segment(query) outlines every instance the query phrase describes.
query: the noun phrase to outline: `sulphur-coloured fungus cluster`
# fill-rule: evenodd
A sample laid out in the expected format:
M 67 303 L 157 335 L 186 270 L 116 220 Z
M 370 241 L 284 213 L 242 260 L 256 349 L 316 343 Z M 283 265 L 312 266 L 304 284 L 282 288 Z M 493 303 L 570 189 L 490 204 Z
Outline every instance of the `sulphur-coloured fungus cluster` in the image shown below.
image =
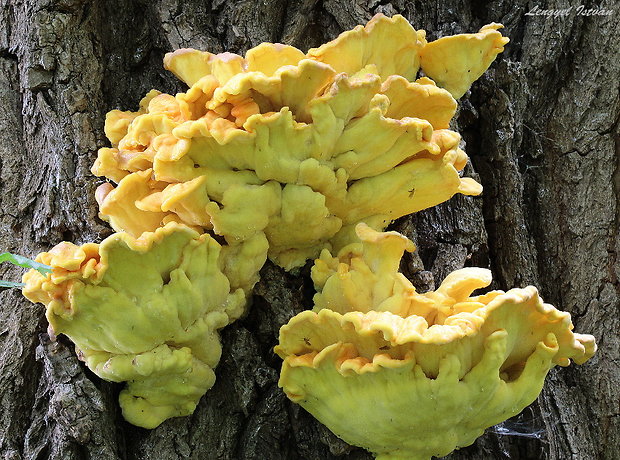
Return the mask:
M 339 248 L 352 241 L 355 225 L 362 221 L 381 231 L 394 219 L 439 204 L 457 193 L 480 194 L 481 188 L 473 179 L 459 177 L 468 157 L 459 147 L 460 135 L 448 128 L 457 106 L 450 92 L 439 87 L 428 77 L 416 79 L 420 66 L 431 76 L 437 71 L 448 90 L 463 90 L 462 68 L 445 70 L 441 65 L 446 51 L 441 40 L 427 44 L 424 31 L 416 31 L 401 15 L 389 18 L 378 14 L 373 20 L 306 54 L 291 46 L 265 43 L 249 50 L 244 57 L 229 53 L 216 55 L 187 48 L 166 55 L 165 66 L 190 86 L 188 90 L 175 96 L 151 92 L 145 97 L 138 112 L 110 111 L 106 121 L 106 133 L 113 147 L 101 149 L 92 171 L 119 184 L 103 184 L 98 191 L 101 215 L 117 230 L 136 234 L 152 230 L 169 221 L 182 222 L 201 231 L 212 231 L 232 245 L 263 232 L 269 241 L 269 258 L 289 270 L 318 255 L 322 247 Z M 491 25 L 468 37 L 471 77 L 465 88 L 487 68 L 507 40 Z
M 596 350 L 593 337 L 571 333 L 570 316 L 541 301 L 534 287 L 472 296 L 473 290 L 490 285 L 490 272 L 472 267 L 451 273 L 436 291 L 419 295 L 398 269 L 403 250 L 414 250 L 412 242 L 394 232 L 381 233 L 393 219 L 442 203 L 457 193 L 479 195 L 482 186 L 459 173 L 468 162 L 457 133 L 449 129 L 459 99 L 509 42 L 492 23 L 474 34 L 463 34 L 427 42 L 424 31 L 417 31 L 401 16 L 380 16 L 307 53 L 287 45 L 263 43 L 242 56 L 183 49 L 167 55 L 163 64 L 190 87 L 175 96 L 151 90 L 141 102 L 138 112 L 110 111 L 104 130 L 113 147 L 100 149 L 92 173 L 110 179 L 96 190 L 101 216 L 118 232 L 97 245 L 62 243 L 36 260 L 51 267 L 51 273 L 27 272 L 24 293 L 31 301 L 45 303 L 51 332 L 69 336 L 88 367 L 105 380 L 128 383 L 119 398 L 127 421 L 151 429 L 169 417 L 190 414 L 203 394 L 212 386 L 221 351 L 218 330 L 241 316 L 266 257 L 289 270 L 319 255 L 311 274 L 317 290 L 314 311 L 303 312 L 282 327 L 277 352 L 284 360 L 280 384 L 287 394 L 347 442 L 365 447 L 383 459 L 426 459 L 472 443 L 486 428 L 516 414 L 535 399 L 551 366 L 585 362 Z
M 436 291 L 420 294 L 398 270 L 403 250 L 413 250 L 413 244 L 397 232 L 379 233 L 360 223 L 356 229 L 361 242 L 344 247 L 335 258 L 325 249 L 315 264 L 312 275 L 317 291 L 314 310 L 300 313 L 282 327 L 276 352 L 284 359 L 280 383 L 289 398 L 298 403 L 345 441 L 368 449 L 380 459 L 427 460 L 432 456 L 445 456 L 456 448 L 469 445 L 489 427 L 517 414 L 537 398 L 548 371 L 555 365 L 567 366 L 571 359 L 582 364 L 594 354 L 595 346 L 593 336 L 572 333 L 570 315 L 542 302 L 534 286 L 471 296 L 474 290 L 488 286 L 492 277 L 487 269 L 465 268 L 451 273 Z
M 243 314 L 247 296 L 257 279 L 258 271 L 266 259 L 266 241 L 251 241 L 235 247 L 223 247 L 207 234 L 201 235 L 185 226 L 170 223 L 163 227 L 136 239 L 125 233 L 117 233 L 107 238 L 100 244 L 90 243 L 80 246 L 65 242 L 38 256 L 37 261 L 52 267 L 52 273 L 44 275 L 32 269 L 24 277 L 25 286 L 23 293 L 29 300 L 45 304 L 48 322 L 54 334 L 65 334 L 74 342 L 78 355 L 96 375 L 109 381 L 129 383 L 119 396 L 124 418 L 133 424 L 152 429 L 167 418 L 191 414 L 202 396 L 215 382 L 214 368 L 220 360 L 221 348 L 217 331 Z

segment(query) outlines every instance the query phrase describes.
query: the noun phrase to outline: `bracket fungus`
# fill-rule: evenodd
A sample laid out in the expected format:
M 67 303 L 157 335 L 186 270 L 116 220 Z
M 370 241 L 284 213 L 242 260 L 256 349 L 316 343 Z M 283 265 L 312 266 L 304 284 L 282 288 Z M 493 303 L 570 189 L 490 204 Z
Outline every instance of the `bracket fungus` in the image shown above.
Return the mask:
M 428 458 L 472 443 L 484 429 L 517 413 L 535 398 L 550 367 L 587 360 L 596 350 L 592 336 L 573 334 L 569 315 L 543 303 L 533 287 L 473 296 L 472 292 L 491 283 L 488 270 L 469 268 L 452 273 L 436 291 L 420 295 L 397 269 L 404 250 L 413 250 L 413 243 L 395 232 L 381 233 L 392 220 L 447 201 L 455 194 L 479 195 L 483 187 L 461 174 L 468 159 L 450 125 L 459 99 L 489 66 L 508 40 L 499 33 L 500 24 L 489 24 L 475 34 L 463 34 L 427 42 L 424 30 L 417 31 L 401 16 L 379 16 L 306 53 L 288 45 L 263 43 L 244 55 L 182 49 L 166 55 L 163 65 L 189 86 L 187 91 L 172 96 L 152 89 L 142 100 L 137 112 L 114 110 L 107 114 L 104 131 L 112 146 L 100 149 L 92 173 L 110 180 L 96 190 L 100 214 L 118 232 L 97 245 L 62 243 L 36 259 L 51 267 L 51 273 L 27 272 L 23 294 L 31 300 L 45 304 L 51 333 L 68 335 L 89 368 L 102 379 L 128 383 L 119 398 L 126 420 L 150 429 L 170 417 L 191 414 L 202 395 L 213 385 L 221 351 L 218 330 L 241 316 L 266 257 L 289 271 L 320 255 L 311 273 L 318 291 L 314 311 L 303 312 L 282 327 L 277 352 L 284 360 L 280 384 L 288 394 L 346 441 L 367 448 L 383 459 Z
M 335 258 L 325 249 L 314 266 L 312 275 L 317 289 L 314 310 L 300 313 L 281 328 L 279 343 L 275 350 L 284 360 L 279 384 L 291 400 L 298 403 L 345 441 L 368 449 L 380 459 L 428 459 L 432 456 L 445 456 L 458 447 L 470 445 L 487 428 L 515 415 L 537 398 L 549 370 L 556 365 L 567 366 L 571 359 L 580 365 L 594 354 L 596 347 L 593 336 L 573 333 L 570 315 L 542 302 L 535 287 L 498 291 L 472 296 L 474 290 L 488 286 L 491 281 L 490 271 L 478 268 L 465 268 L 451 273 L 436 291 L 420 294 L 397 269 L 404 250 L 413 250 L 413 244 L 397 232 L 379 233 L 360 223 L 356 229 L 361 242 L 344 247 Z
M 478 34 L 448 37 L 427 44 L 424 31 L 417 31 L 400 15 L 389 18 L 378 14 L 367 24 L 341 34 L 337 39 L 305 53 L 289 45 L 265 43 L 249 50 L 244 57 L 230 53 L 215 54 L 185 48 L 166 55 L 164 65 L 190 87 L 175 96 L 152 91 L 141 101 L 139 112 L 112 111 L 107 115 L 105 132 L 113 147 L 101 149 L 92 172 L 118 183 L 116 187 L 106 183 L 97 191 L 101 217 L 109 221 L 113 228 L 137 236 L 171 221 L 182 222 L 200 231 L 212 231 L 232 245 L 263 232 L 269 241 L 269 258 L 287 270 L 304 264 L 307 259 L 316 257 L 323 248 L 337 249 L 353 241 L 355 224 L 363 221 L 381 231 L 394 219 L 444 202 L 457 193 L 479 195 L 482 187 L 472 179 L 459 176 L 468 158 L 459 147 L 460 135 L 448 128 L 457 106 L 451 93 L 462 93 L 487 68 L 506 41 L 491 23 Z M 439 87 L 429 77 L 416 78 L 421 64 L 430 76 L 454 60 L 445 57 L 452 51 L 461 53 L 464 46 L 469 52 L 464 58 L 474 70 L 467 83 L 453 89 L 464 70 L 458 58 L 453 73 L 440 72 L 447 90 Z
M 99 244 L 89 243 L 79 246 L 64 241 L 48 252 L 39 254 L 36 260 L 52 267 L 52 272 L 44 275 L 35 270 L 25 273 L 23 293 L 30 301 L 44 303 L 51 334 L 64 334 L 72 340 L 79 356 L 95 374 L 106 380 L 127 383 L 119 398 L 124 417 L 132 424 L 152 429 L 168 418 L 191 414 L 203 394 L 214 384 L 215 376 L 213 369 L 219 361 L 221 352 L 218 330 L 239 317 L 244 311 L 246 299 L 258 277 L 258 271 L 266 259 L 267 244 L 264 239 L 247 240 L 244 244 L 233 247 L 223 247 L 207 234 L 200 235 L 186 226 L 170 223 L 152 233 L 145 233 L 137 239 L 125 233 L 115 233 Z

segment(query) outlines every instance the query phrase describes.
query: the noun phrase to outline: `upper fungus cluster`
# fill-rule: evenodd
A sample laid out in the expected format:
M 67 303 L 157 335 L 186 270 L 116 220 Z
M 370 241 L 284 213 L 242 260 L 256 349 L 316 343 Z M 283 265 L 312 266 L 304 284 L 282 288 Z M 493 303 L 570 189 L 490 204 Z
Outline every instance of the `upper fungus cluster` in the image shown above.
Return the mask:
M 401 15 L 390 18 L 380 15 L 307 54 L 289 45 L 265 43 L 249 50 L 244 57 L 229 53 L 217 54 L 184 48 L 166 56 L 164 65 L 188 85 L 190 89 L 175 96 L 152 91 L 141 101 L 139 112 L 112 111 L 107 115 L 105 131 L 113 147 L 101 149 L 92 172 L 119 184 L 102 184 L 97 194 L 101 215 L 116 230 L 136 235 L 175 220 L 201 231 L 212 231 L 232 245 L 263 232 L 269 241 L 269 258 L 289 270 L 318 255 L 322 247 L 339 248 L 353 241 L 355 224 L 363 221 L 380 231 L 396 218 L 439 204 L 457 193 L 477 195 L 482 189 L 473 179 L 459 177 L 468 157 L 459 147 L 460 135 L 448 128 L 456 109 L 456 100 L 490 64 L 508 40 L 498 32 L 499 24 L 486 25 L 479 33 L 445 38 L 427 44 L 424 31 L 416 31 Z M 449 54 L 468 50 L 453 66 Z M 421 66 L 427 76 L 415 80 Z M 436 77 L 446 89 L 438 87 L 430 78 Z

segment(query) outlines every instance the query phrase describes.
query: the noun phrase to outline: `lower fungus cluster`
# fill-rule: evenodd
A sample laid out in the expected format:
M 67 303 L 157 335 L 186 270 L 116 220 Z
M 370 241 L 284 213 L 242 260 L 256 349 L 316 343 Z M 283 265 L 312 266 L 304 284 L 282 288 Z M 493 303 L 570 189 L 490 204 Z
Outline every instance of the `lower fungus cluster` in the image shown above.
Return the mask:
M 436 291 L 420 294 L 397 269 L 403 250 L 412 248 L 411 242 L 396 232 L 380 233 L 360 224 L 357 231 L 362 242 L 343 248 L 336 258 L 324 251 L 314 268 L 313 279 L 318 290 L 313 310 L 300 313 L 281 329 L 277 352 L 284 360 L 279 384 L 291 400 L 298 403 L 345 441 L 368 449 L 380 459 L 425 459 L 448 454 L 456 448 L 470 445 L 489 427 L 517 414 L 537 398 L 549 369 L 556 365 L 567 366 L 571 359 L 580 364 L 593 356 L 596 347 L 593 336 L 573 333 L 570 315 L 542 302 L 535 287 L 490 292 L 472 297 L 472 291 L 490 284 L 490 271 L 478 268 L 465 268 L 451 273 Z
M 138 240 L 125 233 L 114 234 L 99 244 L 90 243 L 80 246 L 62 242 L 49 252 L 39 254 L 36 261 L 52 267 L 52 272 L 44 276 L 33 269 L 24 276 L 24 294 L 29 300 L 45 304 L 51 334 L 65 334 L 74 342 L 78 355 L 96 375 L 108 381 L 129 382 L 118 398 L 126 420 L 141 427 L 154 428 L 167 418 L 192 414 L 201 396 L 215 383 L 214 367 L 219 363 L 221 352 L 218 330 L 235 320 L 244 312 L 246 299 L 257 279 L 258 271 L 266 259 L 267 241 L 252 240 L 235 247 L 222 247 L 211 237 L 175 223 L 170 223 L 152 233 L 145 233 Z
M 571 333 L 570 316 L 541 301 L 534 287 L 472 296 L 473 290 L 490 285 L 490 271 L 470 267 L 450 274 L 436 291 L 419 295 L 398 269 L 403 250 L 414 250 L 412 242 L 395 232 L 381 233 L 392 220 L 446 201 L 456 193 L 479 195 L 482 186 L 460 174 L 468 161 L 458 133 L 449 129 L 459 99 L 509 42 L 498 31 L 500 24 L 489 24 L 474 34 L 462 34 L 427 42 L 424 31 L 417 31 L 401 16 L 376 16 L 364 27 L 360 26 L 307 53 L 287 45 L 263 43 L 242 56 L 183 49 L 167 55 L 163 64 L 189 86 L 187 92 L 171 95 L 152 90 L 141 102 L 138 112 L 110 111 L 104 130 L 112 146 L 100 150 L 92 172 L 109 180 L 96 190 L 101 215 L 117 232 L 99 244 L 62 243 L 36 260 L 51 267 L 51 273 L 28 272 L 24 277 L 26 298 L 45 304 L 51 332 L 68 336 L 89 368 L 104 380 L 127 383 L 119 398 L 126 420 L 151 429 L 170 417 L 192 414 L 201 396 L 213 385 L 221 351 L 218 330 L 241 316 L 267 257 L 288 271 L 318 256 L 311 273 L 317 290 L 314 311 L 303 312 L 282 327 L 276 351 L 284 360 L 280 383 L 286 393 L 347 442 L 367 448 L 382 459 L 429 458 L 472 443 L 486 428 L 516 414 L 535 399 L 551 366 L 585 362 L 596 351 L 593 337 Z

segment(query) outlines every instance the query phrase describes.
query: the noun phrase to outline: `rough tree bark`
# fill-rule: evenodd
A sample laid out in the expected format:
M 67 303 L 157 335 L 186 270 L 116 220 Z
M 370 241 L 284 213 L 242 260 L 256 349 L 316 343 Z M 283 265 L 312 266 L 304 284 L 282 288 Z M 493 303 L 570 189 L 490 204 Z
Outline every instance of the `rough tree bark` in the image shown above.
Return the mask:
M 466 265 L 489 266 L 493 271 L 497 289 L 537 284 L 546 300 L 572 313 L 577 331 L 596 335 L 600 351 L 587 365 L 552 370 L 540 400 L 516 419 L 490 430 L 471 447 L 453 453 L 450 459 L 620 459 L 620 293 L 619 226 L 620 172 L 619 93 L 620 59 L 620 9 L 614 1 L 580 3 L 587 8 L 601 7 L 611 11 L 610 15 L 580 15 L 575 2 L 494 1 L 487 4 L 453 0 L 443 2 L 359 0 L 154 0 L 0 0 L 0 248 L 31 256 L 65 239 L 75 242 L 98 241 L 111 232 L 98 218 L 93 193 L 99 181 L 88 173 L 98 147 L 105 146 L 103 119 L 110 108 L 133 109 L 151 87 L 174 93 L 183 87 L 162 69 L 163 53 L 181 47 L 240 52 L 263 41 L 279 41 L 307 50 L 372 17 L 376 12 L 404 14 L 416 28 L 426 28 L 430 37 L 472 31 L 491 21 L 502 22 L 511 41 L 504 54 L 461 101 L 458 125 L 472 161 L 467 174 L 477 174 L 486 190 L 481 198 L 455 197 L 448 203 L 397 222 L 393 227 L 415 239 L 420 251 L 405 261 L 404 270 L 420 289 L 429 289 L 449 271 Z M 313 459 L 371 459 L 368 453 L 345 444 L 284 396 L 277 384 L 280 362 L 272 351 L 279 327 L 293 315 L 312 306 L 308 267 L 293 275 L 267 263 L 248 316 L 222 331 L 224 351 L 215 386 L 202 400 L 194 416 L 170 420 L 151 432 L 124 423 L 116 399 L 120 386 L 99 380 L 78 362 L 68 341 L 49 342 L 41 306 L 30 305 L 16 290 L 0 293 L 0 458 L 5 459 Z M 535 5 L 543 10 L 573 7 L 567 17 L 526 16 Z M 16 280 L 19 272 L 2 266 L 2 278 Z

